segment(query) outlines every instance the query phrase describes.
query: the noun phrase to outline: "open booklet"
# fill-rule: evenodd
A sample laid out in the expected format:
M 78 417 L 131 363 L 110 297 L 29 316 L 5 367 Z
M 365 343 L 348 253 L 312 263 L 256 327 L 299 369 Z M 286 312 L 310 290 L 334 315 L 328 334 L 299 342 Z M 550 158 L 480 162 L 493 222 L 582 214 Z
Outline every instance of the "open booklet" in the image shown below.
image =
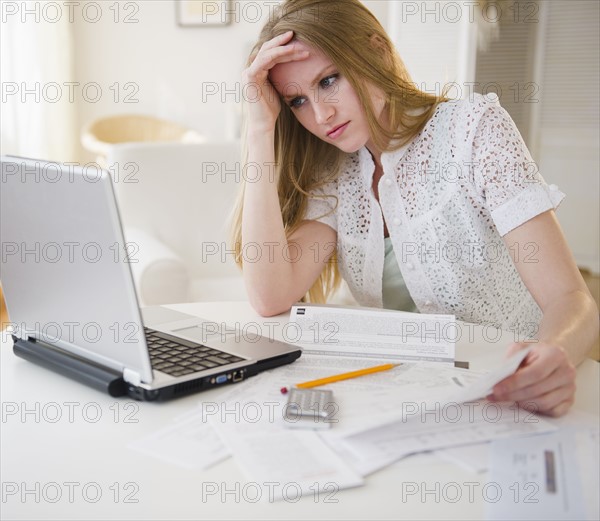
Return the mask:
M 363 357 L 384 358 L 402 361 L 421 361 L 454 363 L 455 351 L 455 341 L 459 334 L 454 315 L 445 315 L 423 314 L 355 307 L 349 308 L 329 305 L 303 304 L 293 306 L 290 313 L 290 323 L 295 325 L 299 337 L 296 343 L 302 346 L 304 350 L 316 353 L 346 356 L 355 355 Z

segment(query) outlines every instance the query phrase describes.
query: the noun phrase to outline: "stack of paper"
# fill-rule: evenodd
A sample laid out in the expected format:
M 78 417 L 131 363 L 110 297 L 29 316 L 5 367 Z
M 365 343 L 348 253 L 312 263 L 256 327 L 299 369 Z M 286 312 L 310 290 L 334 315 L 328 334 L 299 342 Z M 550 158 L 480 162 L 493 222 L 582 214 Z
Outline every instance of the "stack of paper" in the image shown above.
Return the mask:
M 303 495 L 362 485 L 367 475 L 413 453 L 451 448 L 444 457 L 458 459 L 477 472 L 486 471 L 490 441 L 495 440 L 495 454 L 512 447 L 514 438 L 553 432 L 558 428 L 548 421 L 509 405 L 486 402 L 484 398 L 495 384 L 515 371 L 528 352 L 524 349 L 491 374 L 454 368 L 454 341 L 441 331 L 451 331 L 455 317 L 368 310 L 368 321 L 364 310 L 302 305 L 292 309 L 292 318 L 300 334 L 303 356 L 294 363 L 264 373 L 230 387 L 214 401 L 203 400 L 196 409 L 173 424 L 131 445 L 135 449 L 179 465 L 204 469 L 232 454 L 250 481 L 271 484 L 269 499 L 280 499 L 290 487 Z M 286 398 L 279 389 L 303 382 L 389 362 L 403 363 L 393 369 L 327 385 L 334 393 L 334 412 L 330 418 L 332 428 L 325 430 L 289 429 L 285 419 Z M 507 511 L 499 507 L 490 514 L 494 519 L 504 516 Z M 511 437 L 511 443 L 502 445 L 499 441 Z

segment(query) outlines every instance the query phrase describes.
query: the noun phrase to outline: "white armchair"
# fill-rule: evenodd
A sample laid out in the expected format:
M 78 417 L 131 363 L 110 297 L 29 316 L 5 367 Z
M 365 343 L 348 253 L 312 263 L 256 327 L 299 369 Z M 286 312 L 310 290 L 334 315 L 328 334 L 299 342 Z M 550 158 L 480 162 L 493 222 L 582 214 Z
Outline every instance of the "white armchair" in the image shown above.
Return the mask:
M 232 253 L 227 251 L 228 221 L 240 183 L 240 145 L 238 141 L 187 144 L 183 143 L 126 143 L 113 145 L 108 152 L 107 167 L 112 174 L 126 239 L 132 259 L 132 270 L 141 305 L 149 305 L 193 301 L 222 300 L 246 300 L 246 295 L 241 273 L 235 265 Z
M 141 306 L 196 301 L 234 301 L 247 299 L 241 272 L 235 264 L 233 254 L 228 245 L 229 218 L 241 183 L 240 141 L 192 143 L 124 143 L 111 146 L 108 153 L 107 167 L 112 174 L 121 217 L 132 260 L 132 271 Z M 344 304 L 356 303 L 344 284 L 330 302 Z

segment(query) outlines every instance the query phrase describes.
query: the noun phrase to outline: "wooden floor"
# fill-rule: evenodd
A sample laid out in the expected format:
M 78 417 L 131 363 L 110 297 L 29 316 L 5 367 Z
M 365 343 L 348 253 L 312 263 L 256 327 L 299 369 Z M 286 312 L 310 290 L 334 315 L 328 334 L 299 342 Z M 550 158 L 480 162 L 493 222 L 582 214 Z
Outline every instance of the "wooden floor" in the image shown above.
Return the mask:
M 582 270 L 582 275 L 596 302 L 596 303 L 600 309 L 600 277 L 590 275 L 590 273 Z M 600 339 L 598 339 L 589 356 L 595 360 L 600 362 Z
M 582 270 L 582 275 L 594 298 L 600 308 L 600 277 L 591 275 L 591 274 Z M 0 286 L 0 329 L 4 329 L 5 325 L 9 320 L 6 308 L 2 294 L 2 290 Z M 600 361 L 600 338 L 591 351 L 589 356 L 595 360 Z
M 6 324 L 9 320 L 7 311 L 3 296 L 2 289 L 0 286 L 0 330 L 3 330 L 6 326 Z

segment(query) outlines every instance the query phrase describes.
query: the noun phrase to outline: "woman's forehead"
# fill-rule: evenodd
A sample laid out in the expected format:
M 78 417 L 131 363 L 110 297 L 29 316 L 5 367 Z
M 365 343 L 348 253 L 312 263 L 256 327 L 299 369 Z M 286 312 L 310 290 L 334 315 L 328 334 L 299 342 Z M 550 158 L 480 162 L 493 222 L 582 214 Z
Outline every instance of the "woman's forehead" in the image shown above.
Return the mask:
M 287 85 L 294 84 L 308 89 L 315 78 L 320 72 L 330 65 L 333 65 L 332 61 L 318 49 L 304 42 L 295 40 L 288 45 L 294 44 L 298 50 L 308 50 L 310 53 L 309 58 L 276 64 L 269 72 L 269 79 L 274 85 L 277 91 L 281 94 L 283 88 Z

